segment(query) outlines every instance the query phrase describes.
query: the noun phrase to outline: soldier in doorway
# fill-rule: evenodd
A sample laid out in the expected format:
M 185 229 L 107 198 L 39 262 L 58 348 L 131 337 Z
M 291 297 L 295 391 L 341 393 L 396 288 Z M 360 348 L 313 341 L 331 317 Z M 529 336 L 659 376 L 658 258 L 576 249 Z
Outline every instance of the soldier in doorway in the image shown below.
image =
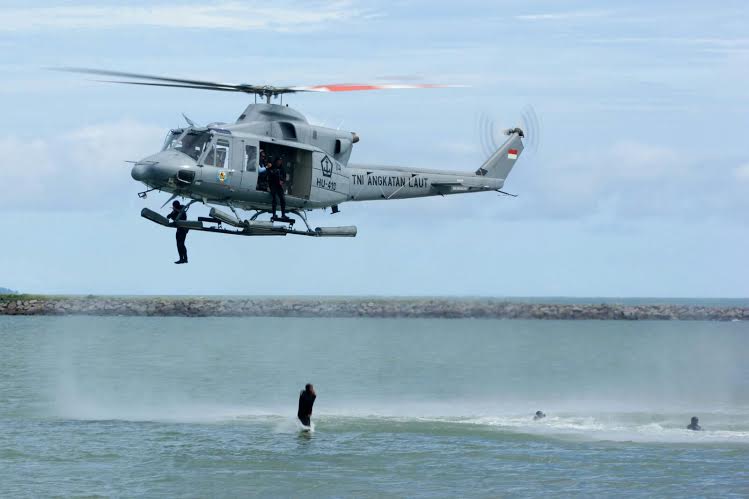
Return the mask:
M 282 213 L 281 219 L 286 219 L 286 205 L 285 200 L 284 185 L 286 178 L 286 174 L 282 159 L 278 157 L 267 172 L 270 193 L 272 198 L 272 209 L 273 219 L 276 219 L 277 200 L 280 204 Z

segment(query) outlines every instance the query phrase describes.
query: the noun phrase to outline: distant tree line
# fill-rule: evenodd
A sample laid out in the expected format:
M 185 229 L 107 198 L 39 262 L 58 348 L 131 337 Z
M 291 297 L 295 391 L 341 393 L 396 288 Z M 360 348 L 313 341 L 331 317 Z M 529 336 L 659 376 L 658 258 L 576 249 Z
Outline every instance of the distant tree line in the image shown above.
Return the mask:
M 8 288 L 0 287 L 0 295 L 5 294 L 16 294 L 19 293 L 15 290 L 13 290 Z

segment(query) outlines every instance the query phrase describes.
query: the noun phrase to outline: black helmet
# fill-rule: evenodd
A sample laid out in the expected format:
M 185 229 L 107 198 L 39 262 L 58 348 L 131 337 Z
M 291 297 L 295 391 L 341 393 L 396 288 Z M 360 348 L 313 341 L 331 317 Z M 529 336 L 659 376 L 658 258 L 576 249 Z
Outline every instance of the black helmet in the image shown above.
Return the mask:
M 181 206 L 180 202 L 178 200 L 174 200 L 176 201 L 173 201 L 172 206 L 175 208 L 180 208 Z

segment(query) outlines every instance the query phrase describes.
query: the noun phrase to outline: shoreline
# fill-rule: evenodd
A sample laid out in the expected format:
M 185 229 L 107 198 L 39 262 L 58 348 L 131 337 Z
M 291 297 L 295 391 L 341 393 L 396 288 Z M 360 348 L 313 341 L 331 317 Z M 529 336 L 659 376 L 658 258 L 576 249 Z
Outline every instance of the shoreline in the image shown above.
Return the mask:
M 749 321 L 749 307 L 666 304 L 631 305 L 606 303 L 586 304 L 523 302 L 484 298 L 469 299 L 461 298 L 306 298 L 294 297 L 282 298 L 144 297 L 64 296 L 24 295 L 0 295 L 0 315 L 15 316 L 62 316 L 67 315 L 112 316 L 216 317 L 312 317 L 426 318 L 528 319 L 551 320 L 670 320 Z

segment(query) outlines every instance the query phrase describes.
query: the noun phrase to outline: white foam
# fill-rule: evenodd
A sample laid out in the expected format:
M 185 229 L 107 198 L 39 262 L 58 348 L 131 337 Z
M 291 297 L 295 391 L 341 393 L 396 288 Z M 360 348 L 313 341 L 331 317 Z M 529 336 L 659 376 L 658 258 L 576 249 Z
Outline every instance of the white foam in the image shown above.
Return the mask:
M 701 413 L 701 423 L 706 430 L 697 432 L 686 430 L 690 414 L 601 413 L 584 415 L 568 414 L 552 414 L 539 421 L 532 420 L 532 413 L 460 416 L 458 410 L 438 411 L 433 407 L 428 411 L 418 410 L 406 411 L 401 407 L 397 410 L 350 409 L 345 411 L 323 411 L 317 413 L 318 419 L 328 420 L 331 431 L 341 422 L 352 423 L 376 420 L 381 425 L 389 423 L 424 422 L 482 426 L 508 432 L 568 439 L 624 442 L 705 443 L 723 442 L 728 443 L 749 444 L 749 416 L 743 414 Z M 141 405 L 109 403 L 105 404 L 78 397 L 57 403 L 56 417 L 77 420 L 109 420 L 193 423 L 216 423 L 232 421 L 263 422 L 271 424 L 275 433 L 296 433 L 304 428 L 297 419 L 288 415 L 293 413 L 293 407 L 271 408 L 203 404 L 186 402 Z M 316 431 L 313 422 L 311 432 Z
M 684 426 L 679 425 L 673 415 L 661 416 L 662 422 L 641 422 L 643 414 L 604 414 L 595 416 L 548 416 L 542 420 L 535 421 L 529 416 L 487 416 L 475 418 L 452 419 L 456 423 L 488 426 L 512 432 L 588 440 L 679 443 L 705 442 L 727 442 L 749 444 L 749 425 L 745 424 L 745 428 L 737 429 L 707 429 L 697 432 L 685 429 L 689 420 L 680 421 Z M 726 424 L 723 417 L 717 417 L 711 422 L 718 428 Z M 710 421 L 710 414 L 701 421 Z

